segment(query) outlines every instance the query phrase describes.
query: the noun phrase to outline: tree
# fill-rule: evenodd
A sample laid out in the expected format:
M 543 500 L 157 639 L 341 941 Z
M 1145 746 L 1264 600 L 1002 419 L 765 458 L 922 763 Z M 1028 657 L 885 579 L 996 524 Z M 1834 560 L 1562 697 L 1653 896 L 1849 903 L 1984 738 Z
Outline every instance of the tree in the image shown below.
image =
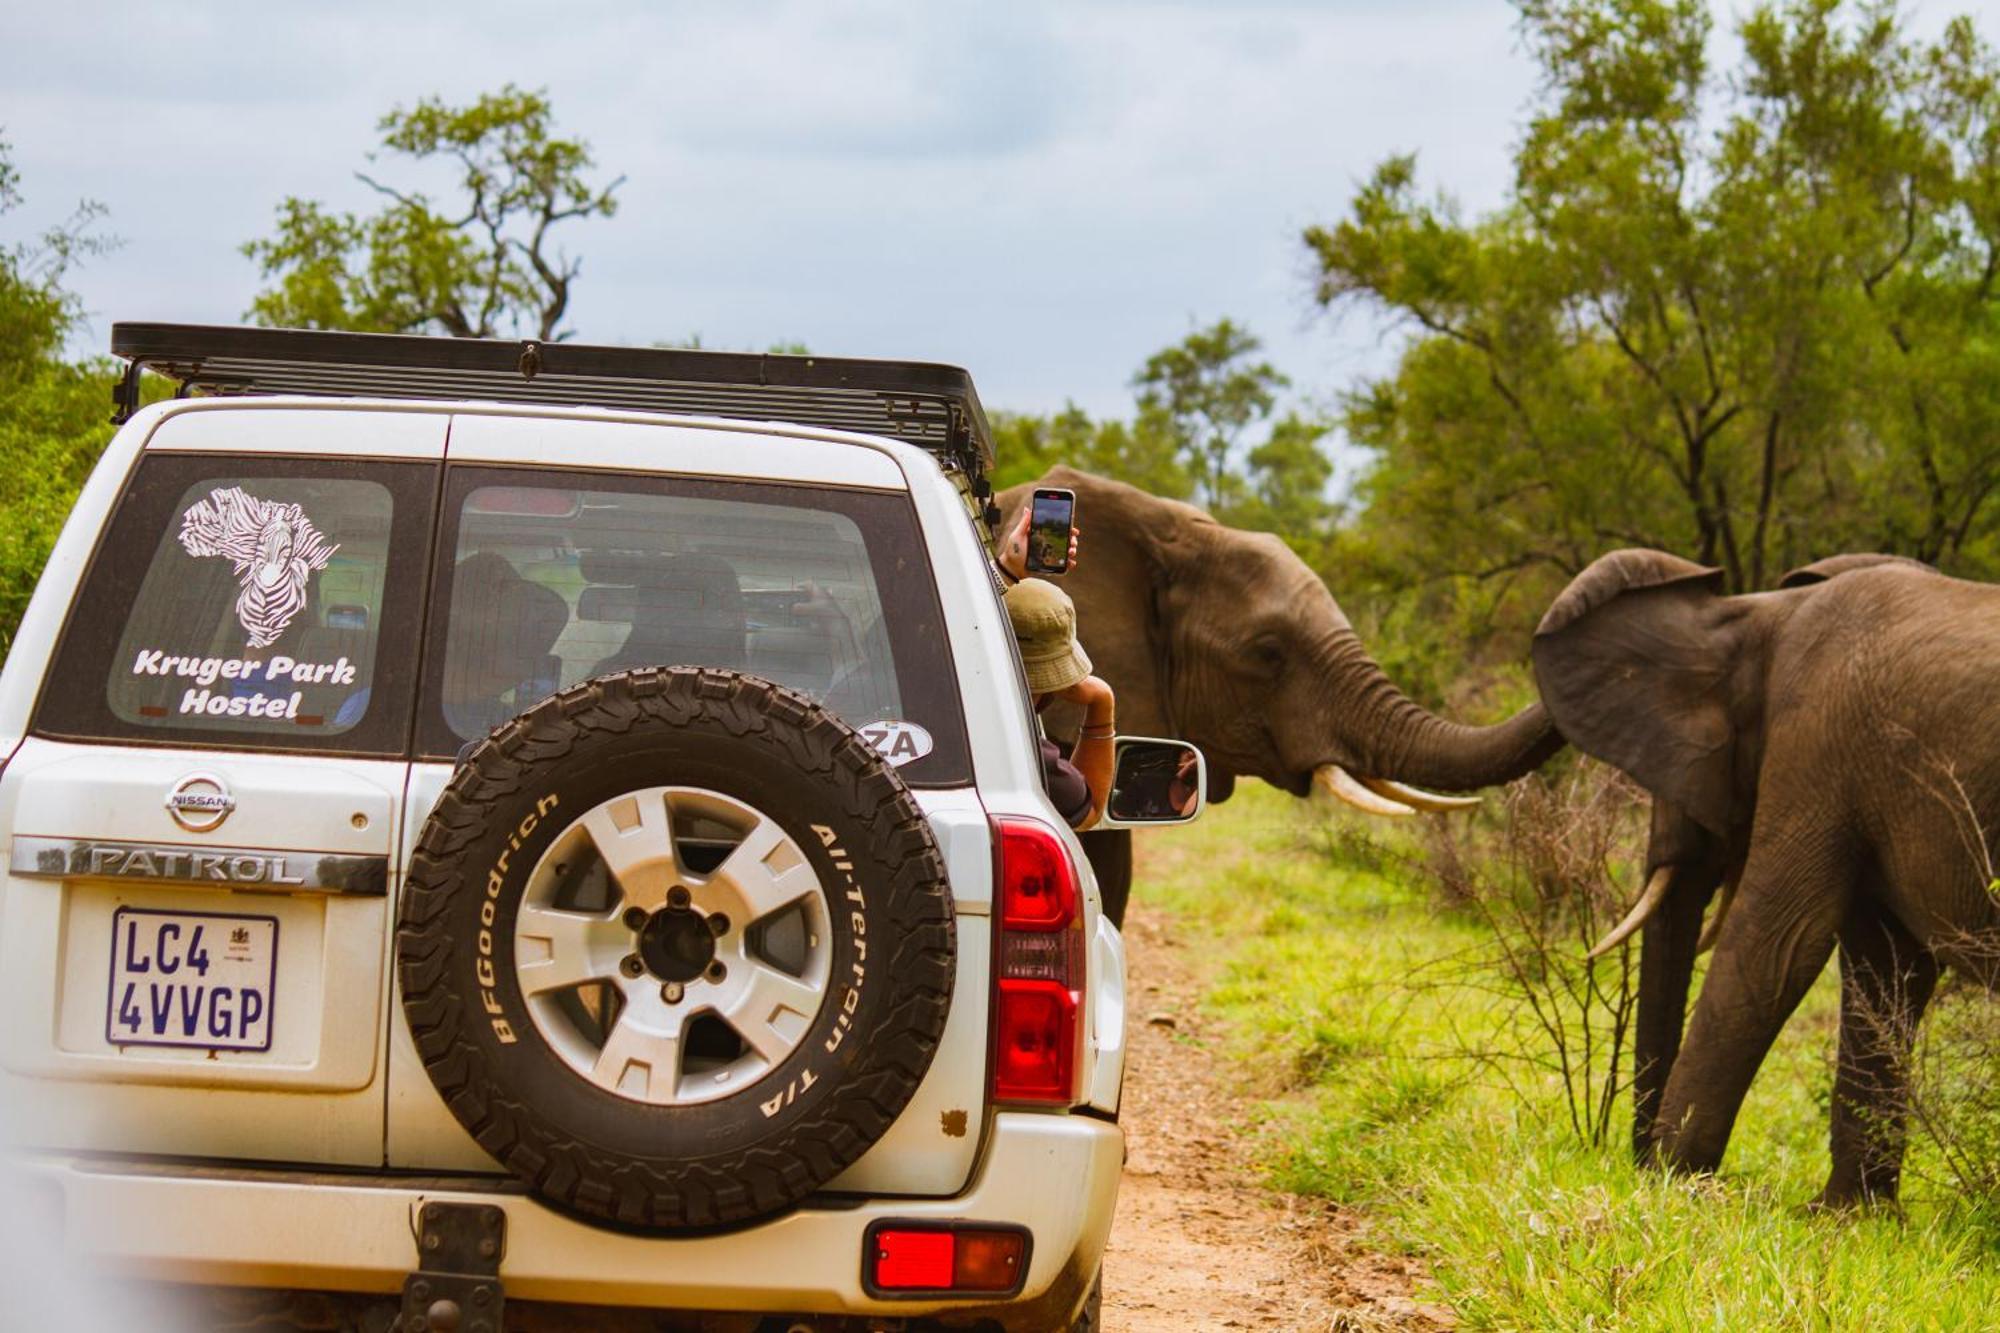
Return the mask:
M 1116 419 L 1094 421 L 1074 403 L 1050 417 L 1013 413 L 996 413 L 993 422 L 996 455 L 995 486 L 1000 489 L 1039 477 L 1061 462 L 1127 483 L 1169 498 L 1187 498 L 1192 492 L 1192 480 L 1180 461 L 1179 442 L 1158 414 L 1143 412 L 1131 423 Z
M 1329 538 L 1338 510 L 1325 495 L 1334 469 L 1321 444 L 1333 424 L 1291 412 L 1274 424 L 1263 442 L 1243 451 L 1241 437 L 1268 418 L 1287 379 L 1266 363 L 1244 364 L 1260 345 L 1247 331 L 1225 319 L 1152 356 L 1132 381 L 1143 389 L 1133 419 L 1095 421 L 1073 403 L 1051 417 L 1012 413 L 995 413 L 996 485 L 1002 488 L 1038 477 L 1062 462 L 1174 499 L 1202 498 L 1216 518 L 1232 525 L 1278 532 L 1309 556 Z
M 1788 566 L 1840 549 L 1894 550 L 1974 574 L 2000 570 L 2000 291 L 2000 65 L 1967 19 L 1930 44 L 1908 37 L 1893 5 L 1814 0 L 1758 5 L 1741 23 L 1745 64 L 1721 81 L 1709 72 L 1710 8 L 1703 0 L 1518 0 L 1522 30 L 1543 82 L 1518 149 L 1512 196 L 1491 216 L 1466 220 L 1447 197 L 1420 194 L 1412 157 L 1384 161 L 1339 223 L 1307 230 L 1319 301 L 1333 310 L 1363 302 L 1407 322 L 1415 332 L 1394 373 L 1347 396 L 1343 424 L 1377 459 L 1360 486 L 1360 528 L 1388 567 L 1465 607 L 1468 585 L 1498 584 L 1472 597 L 1516 629 L 1539 612 L 1553 586 L 1613 545 L 1659 545 L 1723 567 L 1732 590 L 1768 587 Z
M 107 361 L 72 364 L 64 358 L 64 343 L 81 318 L 79 303 L 63 282 L 71 266 L 116 244 L 96 230 L 105 209 L 88 200 L 32 242 L 0 245 L 0 455 L 8 464 L 0 473 L 0 650 L 7 649 L 51 548 L 77 493 L 109 437 L 110 388 L 116 373 Z M 24 201 L 8 143 L 0 137 L 0 217 L 16 210 Z
M 386 332 L 440 331 L 464 338 L 531 332 L 542 339 L 558 338 L 581 261 L 553 248 L 550 231 L 566 221 L 614 215 L 622 177 L 600 187 L 585 179 L 595 163 L 585 142 L 555 135 L 548 98 L 510 85 L 459 108 L 432 97 L 381 118 L 382 151 L 420 162 L 441 157 L 455 169 L 460 198 L 448 205 L 357 172 L 357 178 L 390 202 L 373 216 L 334 212 L 318 201 L 289 196 L 278 206 L 276 233 L 241 247 L 273 285 L 258 293 L 246 315 L 260 324 Z
M 1249 427 L 1268 418 L 1275 406 L 1277 392 L 1291 382 L 1267 362 L 1249 360 L 1261 347 L 1260 340 L 1226 318 L 1151 356 L 1134 379 L 1142 418 L 1149 416 L 1172 434 L 1201 501 L 1218 513 L 1241 495 L 1236 458 L 1243 435 Z
M 1334 467 L 1320 443 L 1331 430 L 1331 423 L 1290 413 L 1275 422 L 1265 442 L 1248 451 L 1247 496 L 1222 516 L 1235 525 L 1277 532 L 1302 550 L 1328 537 L 1339 510 L 1326 498 Z

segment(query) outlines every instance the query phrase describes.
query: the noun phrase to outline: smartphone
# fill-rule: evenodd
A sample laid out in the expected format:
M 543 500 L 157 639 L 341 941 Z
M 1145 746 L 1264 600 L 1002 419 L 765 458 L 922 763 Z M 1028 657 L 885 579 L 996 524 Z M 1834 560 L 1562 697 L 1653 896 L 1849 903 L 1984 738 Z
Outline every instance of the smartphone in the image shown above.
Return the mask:
M 1031 503 L 1031 514 L 1027 537 L 1026 566 L 1031 572 L 1061 574 L 1068 570 L 1071 531 L 1074 525 L 1075 498 L 1073 490 L 1051 488 L 1034 490 Z

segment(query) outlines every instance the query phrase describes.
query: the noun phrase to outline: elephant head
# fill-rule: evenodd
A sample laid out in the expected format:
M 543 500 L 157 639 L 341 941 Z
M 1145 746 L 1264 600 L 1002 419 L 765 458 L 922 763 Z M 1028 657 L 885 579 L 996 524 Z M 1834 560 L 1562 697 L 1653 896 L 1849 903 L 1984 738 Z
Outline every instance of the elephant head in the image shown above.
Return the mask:
M 1207 756 L 1213 794 L 1220 800 L 1238 776 L 1255 776 L 1302 797 L 1317 785 L 1373 813 L 1402 815 L 1465 804 L 1416 789 L 1464 791 L 1508 781 L 1535 767 L 1562 745 L 1538 704 L 1490 728 L 1463 726 L 1433 715 L 1402 694 L 1373 660 L 1321 579 L 1276 536 L 1227 528 L 1196 507 L 1061 466 L 1037 482 L 1011 489 L 1000 498 L 1009 522 L 1037 486 L 1063 487 L 1075 491 L 1082 550 L 1076 570 L 1062 581 L 1077 604 L 1079 636 L 1098 671 L 1115 689 L 1121 731 L 1180 737 L 1199 746 Z
M 1540 695 L 1563 735 L 1579 749 L 1623 770 L 1707 835 L 1725 842 L 1741 836 L 1754 808 L 1764 732 L 1766 667 L 1780 628 L 1813 592 L 1845 573 L 1892 564 L 1932 573 L 1930 566 L 1900 557 L 1869 554 L 1840 555 L 1790 572 L 1776 592 L 1722 597 L 1722 572 L 1656 550 L 1621 550 L 1600 558 L 1567 585 L 1534 632 L 1532 655 Z
M 1787 572 L 1774 595 L 1722 598 L 1719 572 L 1656 551 L 1625 551 L 1606 556 L 1574 580 L 1546 615 L 1534 639 L 1534 664 L 1543 699 L 1565 736 L 1580 749 L 1623 769 L 1654 794 L 1644 890 L 1627 916 L 1590 952 L 1600 957 L 1643 928 L 1637 1016 L 1634 1027 L 1634 1151 L 1643 1161 L 1652 1155 L 1657 1112 L 1680 1045 L 1695 959 L 1715 944 L 1743 871 L 1756 803 L 1763 740 L 1765 657 L 1779 629 L 1816 590 L 1847 573 L 1893 565 L 1934 574 L 1922 561 L 1876 553 L 1839 554 Z M 1704 914 L 1720 888 L 1722 898 L 1704 927 Z

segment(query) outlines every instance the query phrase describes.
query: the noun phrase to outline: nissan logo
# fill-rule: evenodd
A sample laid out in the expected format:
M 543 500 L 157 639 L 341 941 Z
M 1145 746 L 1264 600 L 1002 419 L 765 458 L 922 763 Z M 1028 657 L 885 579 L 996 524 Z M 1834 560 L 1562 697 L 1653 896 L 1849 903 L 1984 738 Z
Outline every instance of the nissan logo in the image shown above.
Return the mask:
M 191 832 L 207 832 L 219 827 L 234 809 L 236 802 L 225 783 L 218 777 L 204 772 L 185 776 L 171 788 L 165 799 L 166 808 L 176 823 Z

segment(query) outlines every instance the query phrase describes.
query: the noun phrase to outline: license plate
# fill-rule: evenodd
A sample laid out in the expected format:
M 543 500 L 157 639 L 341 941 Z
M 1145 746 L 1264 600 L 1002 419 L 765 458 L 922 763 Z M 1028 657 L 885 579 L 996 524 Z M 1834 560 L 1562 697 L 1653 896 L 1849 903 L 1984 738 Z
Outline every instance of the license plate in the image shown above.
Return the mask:
M 278 920 L 271 916 L 190 913 L 126 907 L 116 910 L 113 919 L 107 1040 L 115 1045 L 194 1047 L 211 1050 L 267 1051 L 271 1043 Z

